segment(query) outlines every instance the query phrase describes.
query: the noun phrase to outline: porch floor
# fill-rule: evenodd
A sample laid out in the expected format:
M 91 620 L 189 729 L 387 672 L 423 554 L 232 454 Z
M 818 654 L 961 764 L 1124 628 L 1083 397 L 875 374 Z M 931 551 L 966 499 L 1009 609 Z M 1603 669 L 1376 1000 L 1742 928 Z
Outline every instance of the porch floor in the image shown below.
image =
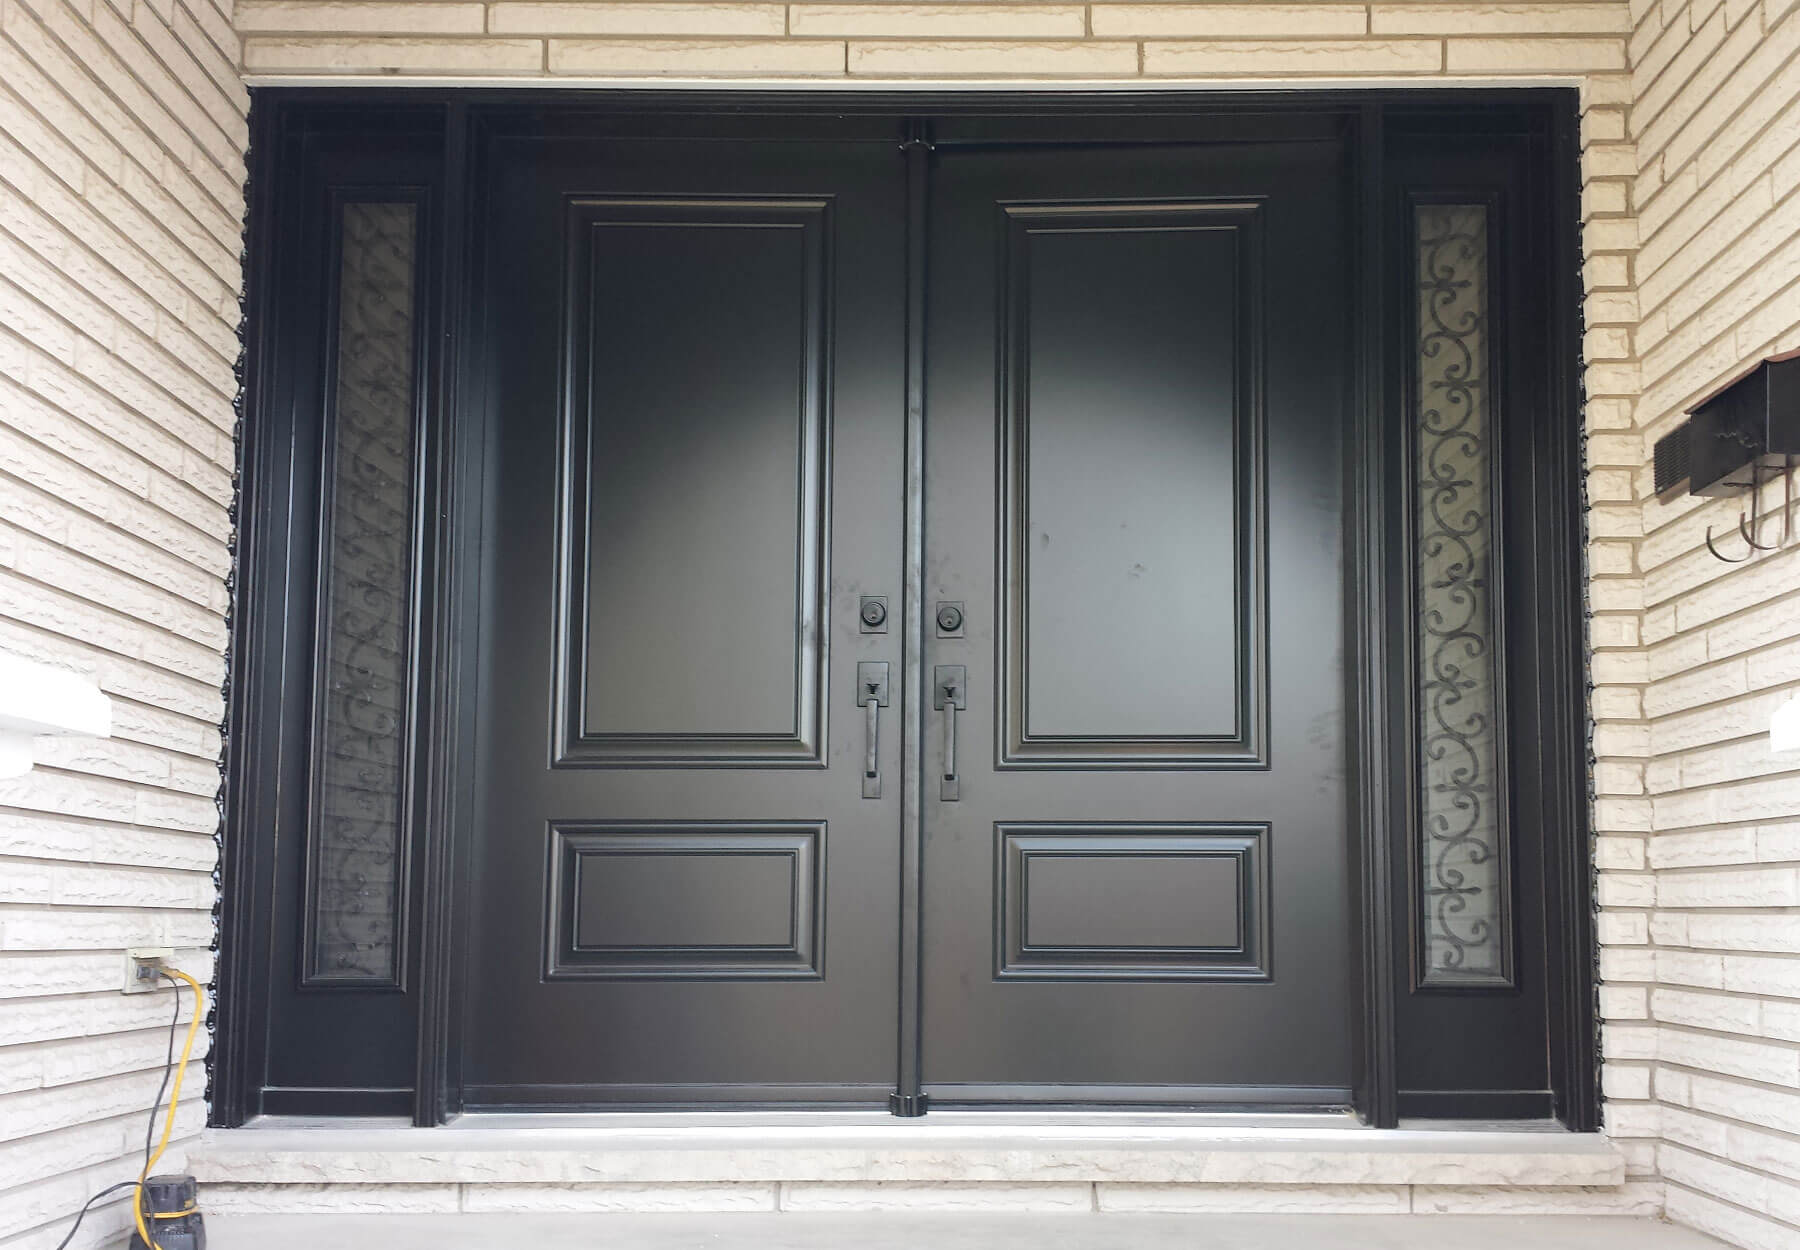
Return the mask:
M 869 1213 L 851 1214 L 591 1215 L 547 1214 L 389 1215 L 234 1215 L 208 1218 L 209 1245 L 215 1250 L 516 1250 L 734 1250 L 1108 1250 L 1443 1250 L 1514 1250 L 1525 1244 L 1536 1250 L 1721 1250 L 1723 1244 L 1702 1234 L 1654 1219 L 1616 1216 L 1224 1215 L 990 1215 Z

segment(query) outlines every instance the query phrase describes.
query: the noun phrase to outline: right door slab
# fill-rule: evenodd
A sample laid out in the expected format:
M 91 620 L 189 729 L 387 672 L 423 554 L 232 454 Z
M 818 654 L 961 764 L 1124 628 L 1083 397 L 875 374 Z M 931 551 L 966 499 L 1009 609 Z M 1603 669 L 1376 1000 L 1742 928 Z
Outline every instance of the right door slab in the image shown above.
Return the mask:
M 961 604 L 961 629 L 929 631 L 927 664 L 962 669 L 963 699 L 927 709 L 923 918 L 923 1076 L 934 1103 L 1346 1104 L 1349 1100 L 1353 971 L 1344 666 L 1343 431 L 1351 377 L 1347 260 L 1351 253 L 1343 154 L 1333 142 L 936 152 L 933 163 L 927 311 L 926 600 Z

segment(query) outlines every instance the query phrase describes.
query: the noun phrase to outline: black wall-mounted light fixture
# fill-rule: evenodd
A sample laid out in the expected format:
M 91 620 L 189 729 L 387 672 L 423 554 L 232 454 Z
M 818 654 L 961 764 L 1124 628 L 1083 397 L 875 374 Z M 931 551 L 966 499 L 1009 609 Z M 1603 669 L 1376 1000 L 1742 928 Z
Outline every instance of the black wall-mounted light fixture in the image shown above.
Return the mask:
M 1726 556 L 1715 546 L 1710 526 L 1705 541 L 1714 556 L 1731 564 L 1749 559 L 1754 550 L 1773 550 L 1791 543 L 1794 536 L 1794 469 L 1800 454 L 1800 350 L 1767 359 L 1687 410 L 1691 418 L 1655 444 L 1653 464 L 1654 489 L 1660 495 L 1686 484 L 1691 495 L 1718 496 L 1750 491 L 1750 511 L 1739 515 L 1738 532 L 1752 550 L 1738 557 Z M 1783 483 L 1779 538 L 1773 543 L 1762 542 L 1767 515 L 1761 510 L 1764 484 L 1778 476 Z

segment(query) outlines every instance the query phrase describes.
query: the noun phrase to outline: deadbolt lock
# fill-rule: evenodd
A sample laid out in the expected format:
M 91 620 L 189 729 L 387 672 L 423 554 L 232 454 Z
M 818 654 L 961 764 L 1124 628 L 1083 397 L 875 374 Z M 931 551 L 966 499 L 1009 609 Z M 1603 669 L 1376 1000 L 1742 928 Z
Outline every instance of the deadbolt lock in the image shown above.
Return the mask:
M 862 633 L 886 633 L 887 629 L 888 608 L 886 596 L 863 595 L 861 599 L 859 613 Z
M 940 601 L 937 606 L 935 618 L 937 636 L 948 638 L 962 637 L 965 621 L 962 601 Z

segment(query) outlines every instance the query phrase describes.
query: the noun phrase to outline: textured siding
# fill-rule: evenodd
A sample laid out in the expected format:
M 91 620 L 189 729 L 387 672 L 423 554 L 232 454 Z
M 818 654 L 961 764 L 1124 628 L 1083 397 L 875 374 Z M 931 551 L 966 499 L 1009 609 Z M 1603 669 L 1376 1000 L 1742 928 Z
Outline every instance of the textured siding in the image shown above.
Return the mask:
M 576 76 L 586 78 L 1181 79 L 1410 77 L 1424 75 L 1522 75 L 1624 74 L 1631 26 L 1627 4 L 1610 0 L 1510 3 L 985 3 L 975 0 L 927 3 L 691 3 L 645 0 L 612 3 L 518 0 L 241 0 L 235 11 L 248 73 L 272 77 L 406 74 L 445 77 Z
M 1713 559 L 1702 546 L 1707 527 L 1732 535 L 1719 543 L 1732 556 L 1746 549 L 1733 533 L 1743 499 L 1652 498 L 1648 470 L 1640 466 L 1631 489 L 1642 505 L 1642 534 L 1620 580 L 1642 593 L 1641 650 L 1635 656 L 1644 732 L 1602 766 L 1599 785 L 1643 833 L 1619 839 L 1607 859 L 1614 937 L 1641 943 L 1615 971 L 1614 1001 L 1639 1019 L 1614 1023 L 1608 1037 L 1637 1061 L 1613 1065 L 1607 1087 L 1621 1100 L 1613 1110 L 1655 1136 L 1670 1217 L 1756 1250 L 1800 1246 L 1800 756 L 1771 756 L 1766 735 L 1771 709 L 1800 690 L 1800 545 L 1728 566 Z M 1642 390 L 1633 427 L 1646 449 L 1682 418 L 1683 409 L 1762 356 L 1800 347 L 1800 12 L 1793 0 L 1639 0 L 1633 6 L 1631 131 L 1641 163 L 1631 200 L 1642 238 L 1632 263 L 1641 316 L 1634 343 Z
M 0 0 L 0 649 L 93 676 L 114 701 L 114 738 L 49 743 L 32 774 L 0 784 L 0 1247 L 53 1247 L 88 1194 L 134 1174 L 164 1057 L 172 994 L 122 995 L 122 950 L 129 945 L 173 945 L 184 969 L 209 975 L 230 505 L 246 103 L 228 9 L 209 0 Z M 89 1217 L 77 1245 L 94 1245 L 124 1228 L 128 1208 L 117 1200 Z M 179 1122 L 184 1137 L 202 1125 L 204 1076 L 196 1057 Z
M 1603 974 L 1611 984 L 1601 990 L 1609 1131 L 1627 1155 L 1635 1203 L 1655 1191 L 1658 1120 L 1648 1100 L 1655 1035 L 1641 1025 L 1648 1008 L 1647 908 L 1654 885 L 1643 871 L 1651 815 L 1641 787 L 1649 730 L 1644 718 L 1643 585 L 1635 555 L 1644 524 L 1641 485 L 1647 447 L 1635 424 L 1639 374 L 1632 340 L 1639 312 L 1632 267 L 1639 233 L 1631 202 L 1638 161 L 1628 128 L 1631 8 L 1616 2 L 1208 3 L 689 3 L 647 0 L 608 3 L 436 0 L 240 0 L 235 14 L 249 75 L 267 81 L 352 80 L 365 74 L 470 81 L 540 77 L 598 81 L 664 78 L 742 80 L 1142 81 L 1145 85 L 1354 82 L 1549 81 L 1581 84 L 1589 514 L 1599 884 Z M 1515 1200 L 1497 1192 L 1488 1196 L 1499 1211 Z
M 1641 782 L 1648 742 L 1640 627 L 1645 595 L 1634 552 L 1644 524 L 1640 483 L 1647 447 L 1634 423 L 1640 378 L 1632 340 L 1639 313 L 1631 266 L 1639 237 L 1631 200 L 1639 163 L 1628 129 L 1631 8 L 1614 0 L 1506 3 L 1421 0 L 1409 3 L 1003 3 L 685 3 L 678 0 L 493 0 L 238 0 L 235 21 L 245 41 L 245 71 L 257 81 L 353 81 L 365 76 L 471 82 L 531 77 L 593 82 L 665 79 L 1002 82 L 1139 81 L 1148 86 L 1345 82 L 1572 82 L 1581 85 L 1589 523 L 1598 834 L 1603 975 L 1621 984 L 1602 989 L 1610 1131 L 1626 1153 L 1633 1178 L 1655 1175 L 1658 1120 L 1646 1111 L 1653 1037 L 1639 1023 L 1647 1008 L 1647 880 L 1642 873 L 1650 817 Z
M 1547 80 L 1582 82 L 1591 643 L 1607 1128 L 1629 1156 L 1631 1209 L 1654 1204 L 1666 1177 L 1669 1214 L 1748 1247 L 1791 1247 L 1800 1229 L 1800 760 L 1767 754 L 1767 713 L 1800 685 L 1800 547 L 1727 568 L 1702 550 L 1704 528 L 1733 526 L 1739 502 L 1651 498 L 1647 448 L 1692 402 L 1753 358 L 1800 344 L 1800 10 L 1795 0 L 1643 0 L 1192 3 L 738 3 L 419 0 L 240 0 L 235 17 L 199 0 L 0 0 L 0 648 L 95 673 L 116 702 L 113 741 L 62 745 L 30 776 L 0 790 L 0 1171 L 1 1248 L 56 1244 L 44 1222 L 120 1176 L 154 1087 L 168 996 L 121 998 L 118 952 L 127 944 L 175 943 L 191 969 L 206 970 L 224 623 L 244 99 L 236 66 L 259 78 L 993 80 L 1146 82 Z M 1503 1209 L 1516 1199 L 1484 1191 L 1442 1200 L 1448 1209 Z

